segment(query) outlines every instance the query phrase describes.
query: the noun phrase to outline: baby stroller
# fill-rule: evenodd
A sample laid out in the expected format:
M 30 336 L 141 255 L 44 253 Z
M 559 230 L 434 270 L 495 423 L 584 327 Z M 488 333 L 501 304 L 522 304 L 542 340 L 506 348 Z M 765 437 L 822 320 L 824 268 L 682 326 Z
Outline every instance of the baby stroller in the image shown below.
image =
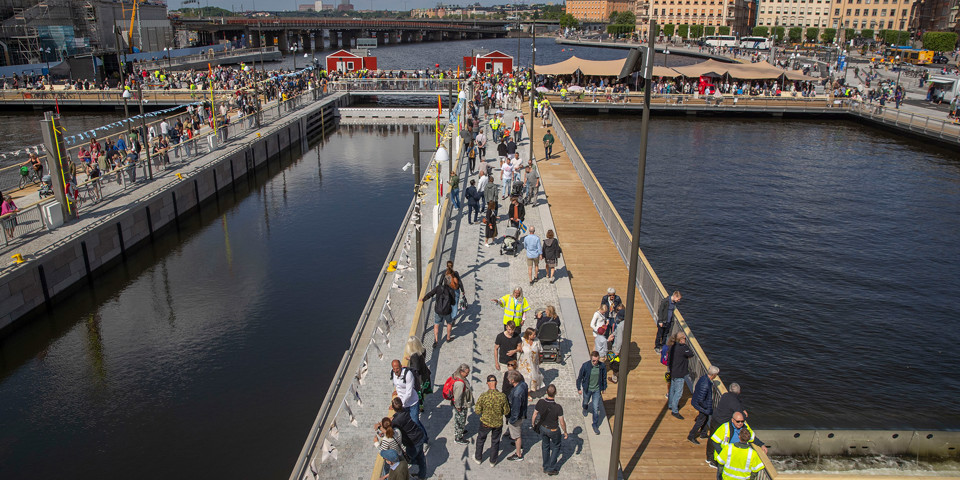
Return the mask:
M 514 227 L 507 227 L 504 231 L 504 237 L 500 249 L 500 254 L 507 254 L 515 256 L 519 253 L 520 248 L 519 235 L 520 232 L 518 228 Z
M 50 175 L 43 175 L 42 182 L 38 190 L 38 194 L 41 199 L 49 196 L 53 196 L 54 194 L 52 187 L 52 180 Z

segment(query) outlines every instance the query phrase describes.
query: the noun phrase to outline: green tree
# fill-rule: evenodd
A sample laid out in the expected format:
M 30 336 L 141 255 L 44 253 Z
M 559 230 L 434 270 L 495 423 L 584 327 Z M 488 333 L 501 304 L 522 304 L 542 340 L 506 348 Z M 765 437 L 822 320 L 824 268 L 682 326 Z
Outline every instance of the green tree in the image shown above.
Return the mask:
M 718 33 L 721 35 L 729 35 L 731 30 L 729 26 L 719 26 L 718 29 Z
M 822 41 L 826 43 L 832 43 L 836 37 L 837 30 L 834 28 L 826 28 L 821 35 Z
M 636 26 L 636 17 L 633 11 L 625 11 L 618 13 L 615 19 L 615 23 L 619 25 L 625 25 Z
M 635 25 L 611 24 L 613 25 L 607 25 L 606 29 L 608 34 L 615 35 L 623 35 L 632 34 L 635 29 Z
M 758 26 L 753 28 L 752 33 L 753 36 L 768 37 L 769 35 L 769 28 L 765 26 Z
M 561 5 L 550 5 L 542 8 L 542 18 L 546 19 L 557 20 L 563 17 L 564 13 L 564 7 Z
M 853 39 L 856 38 L 856 33 L 855 29 L 850 28 L 846 28 L 844 31 L 844 36 L 845 42 L 848 42 Z
M 579 26 L 579 22 L 573 15 L 569 14 L 564 14 L 559 20 L 559 25 L 563 28 L 576 28 Z
M 782 42 L 786 39 L 785 32 L 785 27 L 780 26 L 776 26 L 772 29 L 772 33 L 777 42 Z
M 819 28 L 811 27 L 812 28 L 807 28 L 806 33 L 806 40 L 810 42 L 817 42 L 819 38 L 820 30 Z
M 690 38 L 699 38 L 703 36 L 704 29 L 704 25 L 693 24 L 695 25 L 690 25 Z
M 665 37 L 671 37 L 674 35 L 675 31 L 675 25 L 673 24 L 666 24 L 665 26 L 664 24 L 662 31 Z
M 802 27 L 793 27 L 789 29 L 788 34 L 789 41 L 793 43 L 799 43 L 801 39 L 802 35 Z
M 874 30 L 872 29 L 862 29 L 860 32 L 860 37 L 866 39 L 870 40 L 874 40 L 875 39 Z
M 704 28 L 704 32 L 706 36 L 711 36 L 716 34 L 716 27 L 714 26 L 708 26 Z
M 686 39 L 689 35 L 689 25 L 687 24 L 681 24 L 678 28 L 677 33 L 678 37 Z
M 889 45 L 907 45 L 910 41 L 910 33 L 906 31 L 894 30 L 881 30 L 880 36 L 884 42 Z
M 618 23 L 616 22 L 618 13 L 617 11 L 613 11 L 610 16 L 609 21 L 609 23 L 614 24 Z
M 940 52 L 951 51 L 956 47 L 958 39 L 958 34 L 953 32 L 925 32 L 922 38 L 923 48 L 929 50 Z

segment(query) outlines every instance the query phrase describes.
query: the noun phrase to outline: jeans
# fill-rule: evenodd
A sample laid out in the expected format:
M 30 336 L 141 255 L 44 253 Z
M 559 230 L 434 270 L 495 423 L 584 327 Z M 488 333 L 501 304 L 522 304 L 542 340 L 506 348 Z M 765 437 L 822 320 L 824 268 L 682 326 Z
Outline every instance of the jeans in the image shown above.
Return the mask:
M 671 329 L 671 322 L 665 323 L 663 327 L 660 327 L 658 323 L 657 336 L 655 340 L 655 348 L 660 348 L 665 345 Z
M 450 324 L 454 320 L 459 313 L 459 308 L 461 292 L 458 288 L 455 292 L 455 300 L 452 309 L 450 319 Z
M 453 188 L 450 193 L 452 202 L 455 208 L 459 209 L 463 208 L 461 206 L 459 195 L 460 195 L 460 189 L 458 188 Z
M 668 403 L 669 407 L 674 414 L 679 413 L 679 408 L 678 404 L 683 392 L 684 378 L 671 378 Z
M 499 456 L 499 449 L 502 432 L 502 426 L 496 427 L 489 427 L 481 422 L 480 423 L 478 434 L 476 442 L 475 457 L 478 461 L 482 461 L 482 453 L 488 434 L 491 434 L 491 447 L 490 460 L 495 463 Z
M 557 462 L 559 457 L 561 444 L 561 433 L 559 428 L 554 432 L 541 427 L 541 440 L 543 463 L 543 471 L 548 472 L 557 470 Z
M 413 422 L 419 426 L 423 432 L 425 438 L 429 438 L 427 432 L 424 426 L 420 420 L 420 404 L 419 399 L 415 404 L 406 408 Z
M 503 191 L 502 198 L 505 198 L 510 195 L 512 183 L 512 178 L 504 178 L 502 181 Z
M 603 416 L 601 415 L 600 408 L 602 404 L 602 398 L 600 390 L 592 391 L 585 390 L 583 395 L 582 404 L 583 409 L 591 411 L 593 416 L 592 426 L 599 428 L 603 420 Z
M 418 476 L 422 478 L 426 478 L 426 461 L 423 449 L 423 441 L 411 447 L 406 447 L 406 455 L 412 463 L 416 464 L 419 467 Z
M 468 222 L 475 223 L 479 221 L 479 217 L 480 207 L 477 203 L 468 203 Z
M 688 435 L 688 438 L 693 438 L 698 437 L 703 438 L 710 435 L 709 428 L 709 420 L 710 416 L 702 412 L 698 412 L 694 425 Z
M 552 154 L 552 145 L 549 145 L 544 147 L 545 151 L 545 154 L 546 158 L 551 158 Z

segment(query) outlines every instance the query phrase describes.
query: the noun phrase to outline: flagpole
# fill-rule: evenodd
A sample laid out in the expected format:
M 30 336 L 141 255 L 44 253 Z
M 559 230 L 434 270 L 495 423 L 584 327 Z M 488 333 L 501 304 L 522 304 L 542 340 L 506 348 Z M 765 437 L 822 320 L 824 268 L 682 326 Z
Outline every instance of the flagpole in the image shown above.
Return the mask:
M 214 134 L 217 135 L 217 116 L 215 100 L 214 91 L 214 87 L 212 67 L 210 63 L 208 63 L 209 75 L 209 81 L 211 89 L 211 110 L 213 122 L 213 126 Z

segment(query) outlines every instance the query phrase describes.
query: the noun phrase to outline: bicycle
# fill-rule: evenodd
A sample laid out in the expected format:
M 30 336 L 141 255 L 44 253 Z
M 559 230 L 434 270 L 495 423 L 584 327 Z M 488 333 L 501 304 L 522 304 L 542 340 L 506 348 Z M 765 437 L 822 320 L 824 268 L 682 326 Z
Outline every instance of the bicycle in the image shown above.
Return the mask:
M 19 188 L 21 189 L 25 188 L 29 184 L 36 185 L 40 183 L 40 179 L 38 173 L 29 165 L 23 165 L 20 169 L 20 173 L 21 177 L 19 181 Z
M 86 184 L 80 190 L 80 198 L 82 202 L 86 202 L 92 205 L 98 203 L 102 198 L 102 194 L 99 182 L 99 176 L 97 178 Z

